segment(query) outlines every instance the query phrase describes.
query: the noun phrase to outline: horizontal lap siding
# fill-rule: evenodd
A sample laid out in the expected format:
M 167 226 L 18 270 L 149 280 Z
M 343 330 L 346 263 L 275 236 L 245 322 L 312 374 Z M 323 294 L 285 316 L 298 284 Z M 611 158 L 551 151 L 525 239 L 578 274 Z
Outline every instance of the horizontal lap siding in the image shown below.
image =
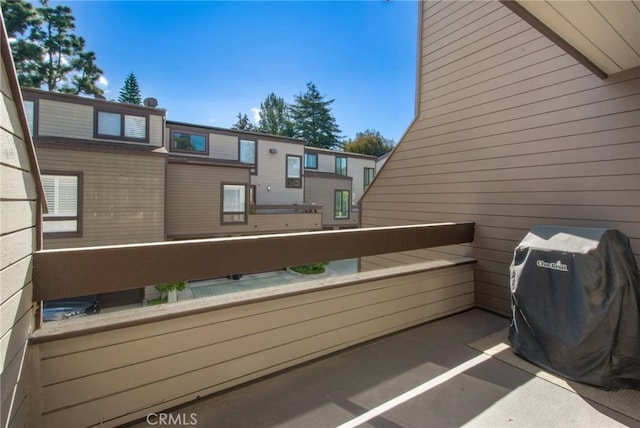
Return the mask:
M 232 307 L 177 319 L 36 345 L 39 349 L 43 387 L 43 426 L 57 426 L 71 419 L 81 426 L 103 422 L 110 427 L 221 390 L 370 339 L 438 317 L 463 310 L 473 305 L 473 272 L 470 264 L 433 271 L 426 271 L 337 288 Z
M 476 258 L 476 304 L 506 314 L 509 309 L 508 275 L 513 249 L 532 226 L 539 224 L 617 228 L 630 237 L 636 259 L 640 261 L 640 70 L 634 69 L 602 81 L 497 2 L 428 2 L 424 4 L 419 117 L 403 139 L 363 200 L 362 209 L 362 226 L 378 226 L 447 221 L 474 221 L 476 225 L 474 244 L 363 259 L 362 268 L 368 270 L 420 260 L 463 255 Z
M 245 169 L 202 165 L 169 164 L 167 166 L 167 236 L 198 235 L 209 235 L 223 232 L 224 227 L 220 225 L 221 206 L 222 202 L 221 189 L 222 183 L 235 183 L 248 184 L 249 178 L 249 170 Z
M 22 426 L 26 424 L 31 402 L 28 392 L 27 361 L 27 337 L 34 327 L 31 273 L 32 254 L 36 246 L 36 231 L 37 201 L 36 184 L 28 155 L 25 133 L 19 118 L 18 108 L 12 92 L 9 77 L 5 55 L 3 49 L 0 82 L 0 141 L 1 145 L 0 170 L 0 370 L 0 427 Z
M 161 156 L 151 156 L 58 149 L 38 148 L 37 153 L 41 169 L 46 172 L 57 171 L 82 172 L 82 236 L 75 238 L 45 238 L 44 244 L 46 249 L 163 241 L 165 237 L 164 232 L 164 208 L 165 158 Z
M 346 220 L 335 219 L 335 190 L 347 190 L 351 191 L 352 181 L 345 178 L 321 177 L 309 175 L 305 177 L 305 204 L 311 204 L 313 203 L 322 205 L 322 226 L 357 226 L 358 222 L 357 213 L 350 212 L 350 218 Z

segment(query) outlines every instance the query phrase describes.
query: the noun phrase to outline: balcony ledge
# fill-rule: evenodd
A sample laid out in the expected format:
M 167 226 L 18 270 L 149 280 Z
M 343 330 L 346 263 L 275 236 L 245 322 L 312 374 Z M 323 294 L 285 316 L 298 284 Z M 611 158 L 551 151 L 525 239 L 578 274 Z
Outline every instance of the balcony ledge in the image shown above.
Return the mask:
M 29 344 L 35 344 L 76 337 L 112 330 L 183 317 L 243 305 L 344 287 L 400 276 L 475 263 L 475 259 L 464 257 L 453 258 L 453 259 L 432 261 L 340 276 L 320 279 L 301 283 L 270 287 L 262 289 L 204 298 L 164 305 L 133 309 L 70 320 L 49 322 L 30 335 Z

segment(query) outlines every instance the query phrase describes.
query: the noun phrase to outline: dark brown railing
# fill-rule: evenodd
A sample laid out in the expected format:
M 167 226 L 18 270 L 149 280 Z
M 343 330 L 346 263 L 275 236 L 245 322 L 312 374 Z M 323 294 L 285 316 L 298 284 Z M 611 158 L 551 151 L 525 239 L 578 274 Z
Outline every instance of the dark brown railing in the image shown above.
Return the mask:
M 473 241 L 474 223 L 439 223 L 416 225 L 242 237 L 166 242 L 157 243 L 40 251 L 35 253 L 33 269 L 34 301 L 48 300 L 116 291 L 176 281 L 215 278 L 229 275 L 261 272 L 316 262 L 338 260 L 469 242 Z

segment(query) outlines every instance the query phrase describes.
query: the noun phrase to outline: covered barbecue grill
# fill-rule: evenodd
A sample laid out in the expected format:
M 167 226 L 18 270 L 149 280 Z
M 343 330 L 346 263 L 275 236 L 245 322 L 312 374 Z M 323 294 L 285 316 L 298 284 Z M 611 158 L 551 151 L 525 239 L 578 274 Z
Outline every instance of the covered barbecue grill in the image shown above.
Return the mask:
M 577 381 L 609 389 L 627 387 L 640 388 L 640 275 L 627 237 L 617 230 L 544 226 L 535 226 L 516 248 L 511 266 L 511 294 L 512 320 L 509 335 L 515 353 L 537 365 Z

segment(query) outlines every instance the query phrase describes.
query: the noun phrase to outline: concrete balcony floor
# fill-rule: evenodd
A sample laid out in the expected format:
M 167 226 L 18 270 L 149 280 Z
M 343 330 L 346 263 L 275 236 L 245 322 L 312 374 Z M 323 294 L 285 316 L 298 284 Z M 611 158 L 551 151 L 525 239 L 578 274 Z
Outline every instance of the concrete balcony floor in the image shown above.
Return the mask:
M 507 327 L 510 320 L 482 310 L 475 309 L 381 338 L 231 390 L 201 399 L 184 406 L 168 410 L 168 414 L 187 422 L 193 413 L 197 427 L 317 427 L 360 426 L 381 428 L 471 426 L 494 427 L 608 427 L 621 426 L 640 427 L 639 421 L 474 349 L 469 344 Z M 145 420 L 128 425 L 138 427 L 158 426 L 158 416 L 153 416 L 149 423 Z

